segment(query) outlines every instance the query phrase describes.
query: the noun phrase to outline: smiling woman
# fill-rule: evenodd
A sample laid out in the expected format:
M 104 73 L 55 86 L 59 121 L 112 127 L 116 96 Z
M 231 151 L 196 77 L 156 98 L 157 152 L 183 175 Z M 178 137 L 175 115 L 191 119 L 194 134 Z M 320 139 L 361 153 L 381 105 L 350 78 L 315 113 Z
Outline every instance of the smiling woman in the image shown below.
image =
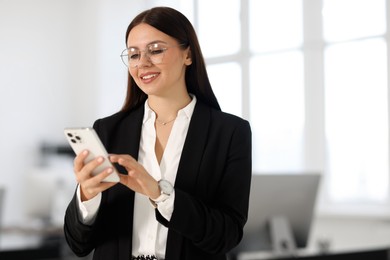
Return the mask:
M 174 9 L 166 7 L 157 7 L 140 13 L 130 24 L 126 33 L 126 49 L 121 56 L 128 69 L 128 85 L 126 98 L 122 110 L 111 116 L 96 121 L 94 127 L 110 155 L 109 160 L 117 166 L 121 183 L 100 182 L 112 171 L 109 167 L 94 177 L 90 173 L 103 162 L 101 157 L 84 164 L 88 150 L 75 157 L 74 170 L 79 186 L 66 212 L 64 229 L 69 246 L 79 256 L 87 255 L 94 249 L 94 259 L 150 259 L 195 260 L 201 259 L 226 260 L 228 252 L 240 242 L 247 217 L 251 174 L 251 130 L 248 122 L 236 116 L 222 112 L 210 84 L 201 50 L 193 27 L 186 17 Z

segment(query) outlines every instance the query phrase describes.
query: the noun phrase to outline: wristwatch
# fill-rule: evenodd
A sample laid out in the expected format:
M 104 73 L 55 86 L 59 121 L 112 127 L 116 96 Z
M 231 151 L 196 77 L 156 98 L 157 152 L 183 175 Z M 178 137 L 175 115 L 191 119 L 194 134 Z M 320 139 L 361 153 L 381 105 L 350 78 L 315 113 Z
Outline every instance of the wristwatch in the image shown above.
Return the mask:
M 152 200 L 157 204 L 164 201 L 169 198 L 169 197 L 173 192 L 174 189 L 172 184 L 168 181 L 164 179 L 161 179 L 158 183 L 161 192 L 160 196 L 155 199 Z

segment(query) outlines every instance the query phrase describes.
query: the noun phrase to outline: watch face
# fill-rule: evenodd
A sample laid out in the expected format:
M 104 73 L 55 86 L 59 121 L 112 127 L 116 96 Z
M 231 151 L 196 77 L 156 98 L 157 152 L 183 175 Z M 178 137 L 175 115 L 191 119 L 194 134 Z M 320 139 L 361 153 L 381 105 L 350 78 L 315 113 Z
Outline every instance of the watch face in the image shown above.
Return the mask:
M 160 188 L 162 192 L 163 193 L 169 195 L 172 193 L 173 189 L 173 187 L 171 183 L 165 180 L 160 180 L 159 183 Z

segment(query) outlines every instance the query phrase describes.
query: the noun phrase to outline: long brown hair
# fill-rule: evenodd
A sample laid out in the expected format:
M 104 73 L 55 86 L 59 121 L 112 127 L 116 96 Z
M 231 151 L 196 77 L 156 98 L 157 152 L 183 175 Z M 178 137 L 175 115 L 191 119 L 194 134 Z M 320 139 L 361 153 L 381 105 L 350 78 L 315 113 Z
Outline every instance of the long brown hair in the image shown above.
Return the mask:
M 170 7 L 156 7 L 145 11 L 136 16 L 127 28 L 125 41 L 127 47 L 127 41 L 130 31 L 138 24 L 145 23 L 174 38 L 181 44 L 183 49 L 190 47 L 191 53 L 192 64 L 186 68 L 185 79 L 188 92 L 194 94 L 197 98 L 199 100 L 219 110 L 221 110 L 218 102 L 211 87 L 207 72 L 205 63 L 196 34 L 192 25 L 188 19 L 180 12 Z M 143 104 L 147 98 L 147 95 L 139 88 L 129 73 L 128 74 L 128 78 L 126 99 L 122 108 L 122 111 L 129 111 Z

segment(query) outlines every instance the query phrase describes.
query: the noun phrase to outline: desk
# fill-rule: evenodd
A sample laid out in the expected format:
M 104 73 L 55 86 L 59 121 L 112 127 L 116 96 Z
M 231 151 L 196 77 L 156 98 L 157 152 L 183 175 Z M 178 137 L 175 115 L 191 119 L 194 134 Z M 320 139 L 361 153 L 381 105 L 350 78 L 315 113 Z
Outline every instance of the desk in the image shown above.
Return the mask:
M 84 259 L 90 259 L 90 255 L 84 258 L 76 258 L 74 254 L 71 252 L 66 243 L 63 234 L 62 227 L 39 228 L 39 229 L 15 227 L 7 227 L 9 228 L 2 229 L 0 233 L 0 259 L 13 260 L 42 260 L 46 259 L 57 260 L 71 260 L 75 259 L 79 260 Z
M 31 229 L 16 227 L 9 227 L 1 230 L 0 237 L 0 259 L 14 260 L 29 259 L 59 259 L 61 256 L 63 240 L 62 231 L 57 228 L 35 229 Z
M 296 257 L 277 257 L 271 253 L 265 252 L 253 252 L 241 253 L 237 256 L 237 260 L 294 260 L 300 259 L 311 260 L 388 260 L 390 256 L 390 248 L 374 248 L 370 249 L 355 251 L 333 252 L 326 254 L 317 254 L 313 252 L 309 252 L 299 251 Z

